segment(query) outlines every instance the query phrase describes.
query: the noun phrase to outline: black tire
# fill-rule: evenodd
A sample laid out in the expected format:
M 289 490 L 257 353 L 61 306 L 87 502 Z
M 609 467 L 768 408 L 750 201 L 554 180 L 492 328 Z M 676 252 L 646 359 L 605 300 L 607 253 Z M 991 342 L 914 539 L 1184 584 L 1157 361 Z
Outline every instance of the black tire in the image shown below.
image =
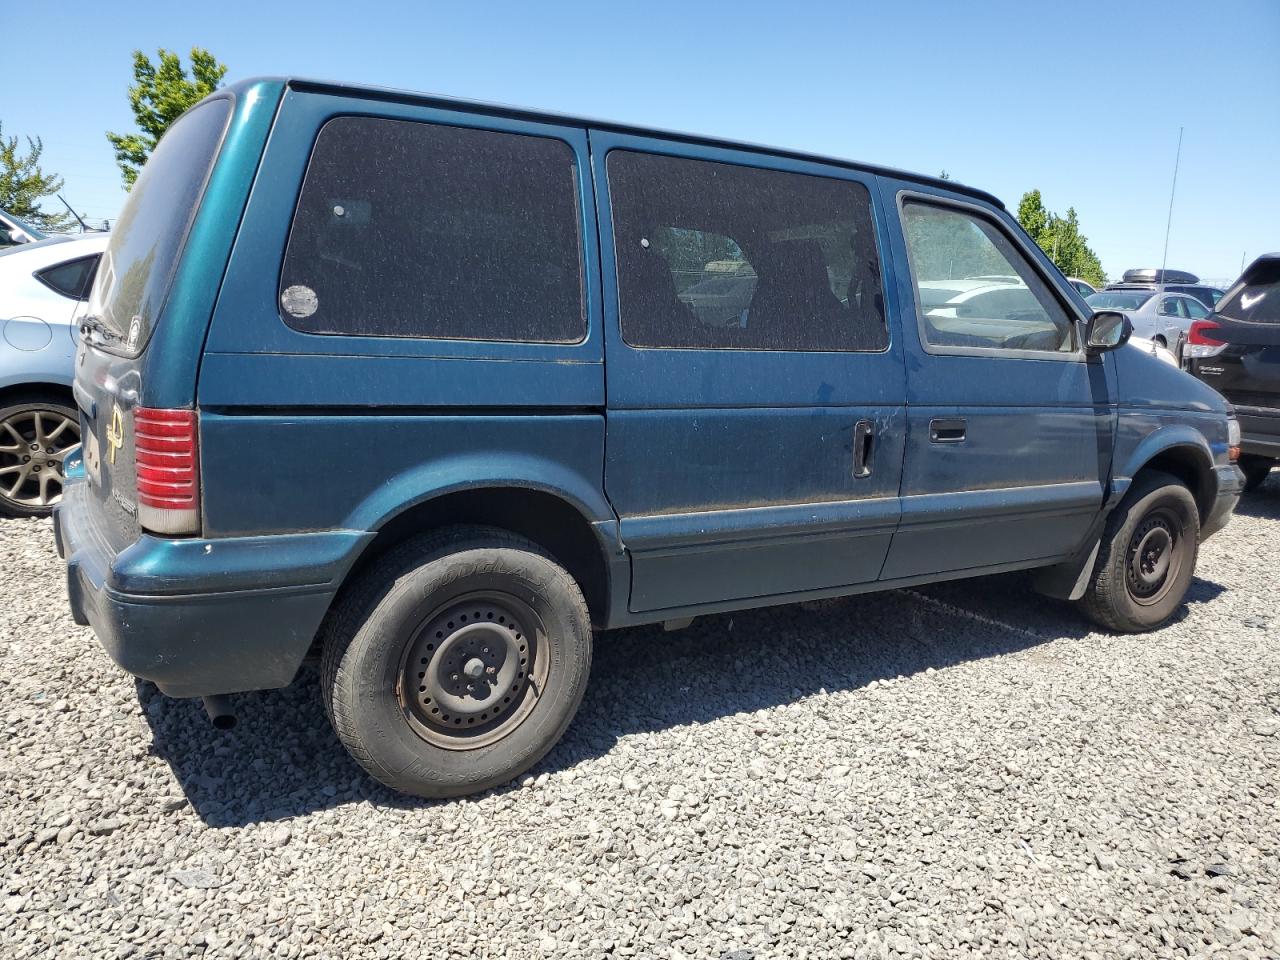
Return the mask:
M 1238 464 L 1244 475 L 1244 483 L 1243 492 L 1250 493 L 1255 491 L 1264 485 L 1277 461 L 1271 458 L 1252 455 L 1242 455 Z
M 1152 338 L 1152 342 L 1163 348 L 1168 348 L 1167 338 L 1163 335 L 1156 335 Z
M 79 443 L 79 411 L 66 399 L 34 395 L 26 395 L 10 400 L 0 407 L 0 515 L 14 517 L 47 517 L 60 500 L 63 486 L 61 464 L 68 450 Z M 37 437 L 33 431 L 36 423 L 48 424 L 67 422 L 63 430 L 51 438 Z M 37 451 L 29 446 L 38 439 L 49 439 Z M 56 427 L 46 426 L 46 434 L 53 434 Z
M 1199 512 L 1194 496 L 1178 478 L 1155 470 L 1140 474 L 1108 520 L 1089 587 L 1079 602 L 1085 614 L 1100 625 L 1115 632 L 1130 633 L 1151 631 L 1165 625 L 1182 605 L 1194 572 L 1199 540 Z
M 538 762 L 561 737 L 581 703 L 590 669 L 592 640 L 588 611 L 580 589 L 568 573 L 537 545 L 507 532 L 485 527 L 455 527 L 409 540 L 375 562 L 340 600 L 322 649 L 321 681 L 326 710 L 341 743 L 370 775 L 395 790 L 431 799 L 476 793 L 511 780 Z

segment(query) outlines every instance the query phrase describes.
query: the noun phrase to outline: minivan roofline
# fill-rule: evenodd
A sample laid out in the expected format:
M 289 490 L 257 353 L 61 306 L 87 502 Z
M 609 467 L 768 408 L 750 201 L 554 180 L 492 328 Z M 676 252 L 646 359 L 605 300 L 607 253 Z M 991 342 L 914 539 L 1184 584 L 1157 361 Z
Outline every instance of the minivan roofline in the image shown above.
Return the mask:
M 904 180 L 966 195 L 1004 210 L 1004 203 L 991 193 L 953 181 L 907 171 L 799 150 L 605 120 L 593 119 L 524 107 L 398 89 L 295 77 L 258 77 L 235 82 L 221 89 L 237 93 L 264 82 L 281 83 L 292 90 L 343 95 L 453 109 L 464 109 L 470 112 L 603 130 L 639 136 L 654 136 L 686 143 L 751 151 L 781 157 L 834 165 L 874 175 Z

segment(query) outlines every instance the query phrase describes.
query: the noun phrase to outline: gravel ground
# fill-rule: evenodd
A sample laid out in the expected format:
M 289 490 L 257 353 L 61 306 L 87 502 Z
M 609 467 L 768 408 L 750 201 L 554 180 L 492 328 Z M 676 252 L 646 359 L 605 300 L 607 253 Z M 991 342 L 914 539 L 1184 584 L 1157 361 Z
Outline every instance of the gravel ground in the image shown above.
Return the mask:
M 524 782 L 463 802 L 406 801 L 371 783 L 344 754 L 325 722 L 310 668 L 287 690 L 237 698 L 242 724 L 230 733 L 212 730 L 196 701 L 174 702 L 118 673 L 90 634 L 68 618 L 48 521 L 1 522 L 0 744 L 0 957 L 634 957 L 748 960 L 789 957 L 1277 957 L 1280 947 L 1280 472 L 1204 550 L 1185 617 L 1157 634 L 1123 638 L 1090 631 L 1067 607 L 1035 597 L 1020 575 L 705 619 L 677 635 L 646 628 L 601 637 L 591 689 L 565 741 Z

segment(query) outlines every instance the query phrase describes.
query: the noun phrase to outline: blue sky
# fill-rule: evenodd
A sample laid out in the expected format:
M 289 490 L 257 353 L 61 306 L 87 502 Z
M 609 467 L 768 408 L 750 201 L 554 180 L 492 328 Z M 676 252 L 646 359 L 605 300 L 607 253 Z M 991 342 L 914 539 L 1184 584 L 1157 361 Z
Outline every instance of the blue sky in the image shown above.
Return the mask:
M 67 198 L 90 216 L 114 217 L 125 199 L 104 130 L 132 130 L 125 90 L 131 79 L 131 50 L 206 46 L 230 67 L 228 78 L 293 74 L 429 91 L 792 147 L 935 174 L 940 170 L 997 194 L 1012 208 L 1025 190 L 1038 186 L 1051 210 L 1075 205 L 1084 231 L 1110 274 L 1160 261 L 1178 128 L 1185 128 L 1168 263 L 1213 278 L 1233 278 L 1243 257 L 1280 247 L 1280 0 L 1125 2 L 1010 0 L 682 3 L 584 3 L 278 2 L 193 4 L 139 0 L 118 4 L 73 2 L 5 4 L 3 19 L 10 50 L 22 36 L 39 42 L 41 54 L 25 43 L 0 92 L 3 132 L 42 136 L 48 168 L 65 174 Z M 40 71 L 25 82 L 13 80 L 20 69 Z

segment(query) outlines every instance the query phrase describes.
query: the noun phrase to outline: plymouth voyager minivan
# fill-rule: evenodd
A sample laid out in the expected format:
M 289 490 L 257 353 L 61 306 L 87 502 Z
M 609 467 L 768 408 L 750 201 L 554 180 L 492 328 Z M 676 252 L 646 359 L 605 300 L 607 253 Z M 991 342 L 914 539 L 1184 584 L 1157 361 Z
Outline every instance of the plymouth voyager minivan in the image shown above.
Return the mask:
M 425 796 L 459 795 L 504 783 L 540 759 L 569 725 L 587 681 L 595 630 L 1036 567 L 1036 584 L 1115 632 L 1156 629 L 1180 609 L 1202 540 L 1226 524 L 1240 492 L 1236 422 L 1216 392 L 1125 343 L 1125 317 L 1091 310 L 992 195 L 946 181 L 806 154 L 407 93 L 274 78 L 234 84 L 193 107 L 163 138 L 132 192 L 98 270 L 75 367 L 84 449 L 54 523 L 74 612 L 122 667 L 175 697 L 202 697 L 216 722 L 230 722 L 227 694 L 289 685 L 313 644 L 321 651 L 321 692 L 337 735 L 365 770 L 396 789 Z

